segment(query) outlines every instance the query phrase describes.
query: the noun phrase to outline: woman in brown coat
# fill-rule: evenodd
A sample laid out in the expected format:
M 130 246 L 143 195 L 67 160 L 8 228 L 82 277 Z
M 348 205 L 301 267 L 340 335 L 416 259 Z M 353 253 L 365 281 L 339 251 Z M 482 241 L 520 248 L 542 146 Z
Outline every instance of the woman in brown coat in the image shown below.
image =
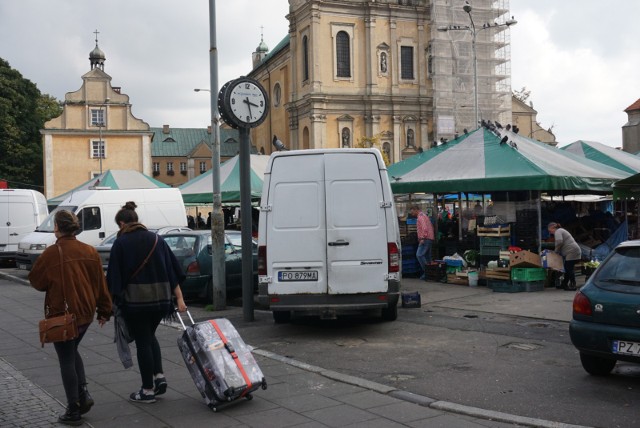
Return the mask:
M 94 402 L 86 389 L 86 380 L 83 362 L 78 349 L 79 344 L 97 312 L 98 321 L 101 326 L 109 320 L 112 310 L 112 304 L 100 258 L 95 248 L 77 240 L 74 234 L 80 227 L 77 217 L 69 211 L 61 210 L 54 215 L 54 231 L 57 238 L 56 244 L 48 247 L 38 258 L 29 275 L 29 280 L 35 289 L 46 292 L 45 299 L 45 319 L 64 313 L 66 304 L 70 313 L 75 314 L 80 335 L 74 340 L 53 343 L 58 357 L 68 406 L 65 413 L 59 416 L 58 422 L 69 425 L 83 425 L 83 420 L 81 415 L 89 411 Z M 62 249 L 62 262 L 59 250 Z

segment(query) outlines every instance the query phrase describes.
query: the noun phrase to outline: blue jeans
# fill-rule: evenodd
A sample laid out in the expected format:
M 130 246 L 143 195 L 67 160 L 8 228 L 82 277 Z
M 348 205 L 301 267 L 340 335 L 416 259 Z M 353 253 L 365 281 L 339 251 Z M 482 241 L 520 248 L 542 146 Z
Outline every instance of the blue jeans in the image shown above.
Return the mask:
M 422 241 L 419 245 L 416 253 L 416 257 L 421 267 L 423 272 L 423 277 L 426 273 L 426 264 L 431 262 L 432 258 L 432 249 L 433 241 L 428 239 Z

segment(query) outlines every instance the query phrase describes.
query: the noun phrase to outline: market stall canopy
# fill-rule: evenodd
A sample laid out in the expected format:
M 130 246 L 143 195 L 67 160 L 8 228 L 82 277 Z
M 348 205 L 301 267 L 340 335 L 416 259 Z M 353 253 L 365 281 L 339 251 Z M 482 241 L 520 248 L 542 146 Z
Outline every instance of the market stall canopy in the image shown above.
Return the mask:
M 561 149 L 574 154 L 615 168 L 631 174 L 640 173 L 640 157 L 597 142 L 580 140 L 561 148 Z
M 239 154 L 221 164 L 220 171 L 221 203 L 235 203 L 240 201 L 240 171 Z M 183 184 L 179 188 L 183 196 L 183 200 L 185 204 L 211 204 L 213 196 L 212 191 L 213 187 L 211 173 L 211 169 L 205 173 Z M 250 155 L 250 176 L 251 200 L 258 200 L 261 196 L 262 186 L 269 156 L 263 155 Z
M 49 206 L 57 206 L 64 200 L 73 193 L 82 190 L 98 187 L 114 189 L 139 189 L 162 188 L 168 188 L 170 186 L 154 179 L 138 171 L 132 170 L 107 170 L 101 174 L 85 182 L 71 190 L 58 196 L 52 198 L 47 201 Z
M 484 128 L 480 128 L 444 144 L 418 154 L 388 167 L 391 184 L 394 193 L 444 193 L 467 192 L 520 191 L 563 191 L 581 193 L 611 193 L 613 183 L 627 177 L 629 173 L 592 161 L 503 129 L 499 129 L 496 133 Z
M 613 200 L 624 199 L 633 199 L 637 200 L 640 199 L 640 174 L 636 174 L 624 179 L 616 182 L 613 186 Z

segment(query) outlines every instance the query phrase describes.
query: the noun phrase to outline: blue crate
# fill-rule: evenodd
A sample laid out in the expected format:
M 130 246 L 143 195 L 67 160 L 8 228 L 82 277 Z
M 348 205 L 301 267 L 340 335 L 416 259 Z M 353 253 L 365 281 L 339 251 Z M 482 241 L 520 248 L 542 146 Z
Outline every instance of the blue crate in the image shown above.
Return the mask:
M 446 259 L 445 262 L 447 266 L 457 267 L 461 267 L 463 266 L 463 262 L 462 260 L 450 259 Z
M 536 281 L 516 281 L 512 280 L 512 283 L 520 288 L 524 289 L 524 291 L 529 292 L 543 291 L 544 289 L 544 285 L 545 281 L 544 280 Z
M 525 292 L 525 286 L 521 284 L 512 282 L 514 281 L 500 280 L 490 280 L 488 286 L 495 292 L 512 293 L 521 292 Z
M 401 294 L 402 308 L 417 308 L 421 307 L 421 297 L 418 291 L 412 292 L 406 292 L 402 291 Z

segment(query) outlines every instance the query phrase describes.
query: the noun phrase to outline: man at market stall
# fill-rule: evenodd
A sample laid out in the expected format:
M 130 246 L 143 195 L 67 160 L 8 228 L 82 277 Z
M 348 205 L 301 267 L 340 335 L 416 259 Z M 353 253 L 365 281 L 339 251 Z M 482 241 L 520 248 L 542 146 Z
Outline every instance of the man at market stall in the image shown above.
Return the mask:
M 434 230 L 430 219 L 417 205 L 413 205 L 410 210 L 410 214 L 417 218 L 417 225 L 418 247 L 416 253 L 416 257 L 422 269 L 423 273 L 420 279 L 422 280 L 426 280 L 426 265 L 432 261 L 432 250 L 434 238 Z

